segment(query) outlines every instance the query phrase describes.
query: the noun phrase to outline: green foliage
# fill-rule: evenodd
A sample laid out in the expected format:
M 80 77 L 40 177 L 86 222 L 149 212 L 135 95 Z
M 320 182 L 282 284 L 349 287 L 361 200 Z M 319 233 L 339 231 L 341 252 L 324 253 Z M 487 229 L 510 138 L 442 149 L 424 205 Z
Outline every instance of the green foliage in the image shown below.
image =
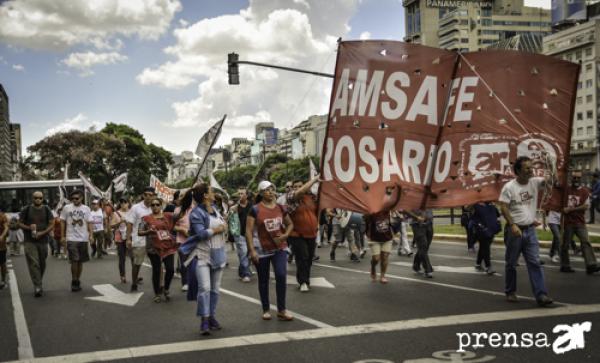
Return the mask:
M 23 169 L 31 168 L 39 171 L 48 179 L 62 179 L 62 169 L 67 162 L 70 164 L 70 178 L 76 178 L 79 171 L 85 173 L 101 190 L 106 190 L 112 179 L 124 172 L 128 172 L 128 185 L 135 194 L 139 194 L 148 184 L 151 173 L 164 180 L 168 172 L 168 165 L 172 162 L 170 153 L 166 150 L 153 144 L 147 144 L 142 134 L 127 125 L 109 123 L 99 132 L 92 130 L 85 132 L 75 130 L 52 135 L 27 148 L 31 155 L 25 160 Z

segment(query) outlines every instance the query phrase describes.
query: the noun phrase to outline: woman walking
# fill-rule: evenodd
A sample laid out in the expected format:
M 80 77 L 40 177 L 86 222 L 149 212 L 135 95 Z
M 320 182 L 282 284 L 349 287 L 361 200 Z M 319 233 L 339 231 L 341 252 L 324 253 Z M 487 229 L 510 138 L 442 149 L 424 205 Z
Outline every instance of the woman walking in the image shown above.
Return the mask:
M 126 216 L 129 211 L 130 206 L 127 200 L 122 198 L 119 202 L 119 209 L 113 214 L 113 218 L 111 222 L 111 228 L 114 232 L 114 241 L 115 241 L 118 254 L 118 264 L 121 283 L 126 283 L 126 269 L 125 267 L 127 254 L 126 237 L 127 231 Z
M 189 237 L 190 221 L 189 217 L 193 209 L 196 205 L 193 200 L 192 195 L 192 189 L 190 189 L 181 197 L 180 206 L 176 207 L 174 213 L 174 230 L 176 234 L 176 242 L 179 248 Z M 188 291 L 187 267 L 185 265 L 185 255 L 180 251 L 178 251 L 179 265 L 179 270 L 181 277 L 182 291 Z
M 191 191 L 193 198 L 197 205 L 190 214 L 190 236 L 180 248 L 181 253 L 188 255 L 185 263 L 188 269 L 188 300 L 197 300 L 197 316 L 201 317 L 200 334 L 209 336 L 211 330 L 220 330 L 221 326 L 216 318 L 216 313 L 223 270 L 226 264 L 226 236 L 227 224 L 215 205 L 215 196 L 212 188 L 205 183 L 199 183 Z
M 152 266 L 152 282 L 155 295 L 154 302 L 161 303 L 161 292 L 166 302 L 170 301 L 169 289 L 174 273 L 174 256 L 177 250 L 177 246 L 171 233 L 173 229 L 173 218 L 172 213 L 163 213 L 163 204 L 161 198 L 153 197 L 150 203 L 152 213 L 142 218 L 138 233 L 139 236 L 146 236 L 146 246 L 147 254 Z M 162 287 L 161 282 L 162 271 L 161 262 L 165 265 L 164 284 Z
M 270 263 L 274 268 L 276 283 L 277 307 L 278 311 L 277 316 L 280 321 L 293 321 L 293 316 L 286 311 L 287 261 L 286 251 L 287 245 L 287 239 L 293 228 L 293 223 L 285 207 L 276 203 L 275 187 L 270 181 L 261 181 L 258 186 L 259 195 L 247 218 L 245 234 L 250 258 L 257 268 L 258 276 L 258 283 L 263 312 L 262 320 L 271 320 L 269 297 Z M 256 247 L 253 240 L 255 227 L 258 233 L 258 243 Z

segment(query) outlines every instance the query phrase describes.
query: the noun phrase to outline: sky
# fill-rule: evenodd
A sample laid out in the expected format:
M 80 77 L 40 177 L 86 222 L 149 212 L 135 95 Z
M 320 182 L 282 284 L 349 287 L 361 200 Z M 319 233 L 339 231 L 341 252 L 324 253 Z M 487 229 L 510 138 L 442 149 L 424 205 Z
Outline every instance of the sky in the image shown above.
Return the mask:
M 0 81 L 9 96 L 10 122 L 21 124 L 23 149 L 54 133 L 72 129 L 87 130 L 92 126 L 99 130 L 108 122 L 127 124 L 141 132 L 147 140 L 174 153 L 195 149 L 198 140 L 207 129 L 226 113 L 227 117 L 218 145 L 228 144 L 232 137 L 254 138 L 254 124 L 270 120 L 278 128 L 290 128 L 311 115 L 327 113 L 331 88 L 331 79 L 258 67 L 240 65 L 240 85 L 228 85 L 226 59 L 229 52 L 238 52 L 240 59 L 275 64 L 333 74 L 337 39 L 382 39 L 401 40 L 404 35 L 404 13 L 401 0 L 81 0 L 58 1 L 38 0 L 0 0 Z M 527 0 L 526 5 L 550 8 L 550 0 Z

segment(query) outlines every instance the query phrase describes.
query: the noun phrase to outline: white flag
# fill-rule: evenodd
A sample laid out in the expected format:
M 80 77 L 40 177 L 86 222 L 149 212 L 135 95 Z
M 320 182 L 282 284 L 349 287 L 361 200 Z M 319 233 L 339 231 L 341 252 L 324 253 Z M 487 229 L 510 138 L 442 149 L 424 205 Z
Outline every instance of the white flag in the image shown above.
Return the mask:
M 198 143 L 196 151 L 196 155 L 202 158 L 202 162 L 207 157 L 210 150 L 218 138 L 221 132 L 222 126 L 225 120 L 225 115 L 221 120 L 215 123 L 201 138 Z
M 91 194 L 91 195 L 95 197 L 100 198 L 104 197 L 104 193 L 97 188 L 81 171 L 78 174 L 78 175 L 82 181 L 87 192 Z
M 114 187 L 114 191 L 115 193 L 124 192 L 126 189 L 128 177 L 128 173 L 126 172 L 121 174 L 114 179 L 112 181 Z
M 310 180 L 311 180 L 316 177 L 318 173 L 316 168 L 312 160 L 313 159 L 309 159 L 309 164 L 310 170 L 309 174 L 310 176 Z M 311 186 L 311 192 L 316 195 L 318 194 L 319 184 L 319 182 L 316 183 Z
M 229 196 L 226 190 L 222 187 L 220 185 L 214 176 L 214 175 L 212 172 L 210 175 L 210 186 L 215 190 L 222 193 L 229 199 Z

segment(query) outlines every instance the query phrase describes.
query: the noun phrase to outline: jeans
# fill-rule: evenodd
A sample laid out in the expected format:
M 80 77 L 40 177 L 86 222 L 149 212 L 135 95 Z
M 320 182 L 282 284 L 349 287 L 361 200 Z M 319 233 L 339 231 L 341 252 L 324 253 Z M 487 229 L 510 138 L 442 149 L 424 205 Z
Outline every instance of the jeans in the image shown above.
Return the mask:
M 152 266 L 152 282 L 155 295 L 159 295 L 162 291 L 160 286 L 161 264 L 161 259 L 160 255 L 156 254 L 148 253 L 149 258 Z M 164 285 L 164 290 L 168 292 L 174 273 L 174 254 L 162 258 L 165 268 Z
M 237 236 L 239 237 L 234 237 L 235 241 L 235 246 L 239 261 L 238 274 L 239 278 L 249 277 L 251 276 L 250 269 L 250 264 L 248 256 L 247 245 L 245 236 Z
M 550 223 L 548 225 L 552 233 L 553 238 L 550 253 L 549 253 L 552 258 L 555 254 L 560 254 L 561 243 L 560 234 L 561 236 L 560 229 L 560 225 L 558 224 Z
M 418 223 L 412 225 L 414 240 L 417 246 L 417 252 L 414 259 L 413 264 L 413 270 L 420 270 L 422 265 L 426 273 L 434 272 L 428 256 L 428 250 L 432 241 L 433 233 L 433 227 L 431 223 L 423 224 Z
M 572 242 L 574 233 L 579 238 L 583 257 L 587 268 L 596 266 L 596 259 L 592 248 L 589 242 L 588 233 L 587 228 L 583 225 L 565 225 L 564 231 L 563 242 L 561 245 L 561 267 L 570 267 L 569 251 L 569 246 Z
M 312 261 L 315 253 L 316 243 L 315 238 L 289 237 L 288 240 L 290 244 L 296 260 L 296 267 L 297 271 L 296 276 L 298 284 L 301 285 L 305 283 L 310 286 L 310 273 L 312 265 Z
M 41 289 L 43 276 L 46 268 L 46 260 L 48 253 L 48 243 L 42 242 L 37 243 L 31 242 L 25 242 L 25 249 L 24 247 L 28 267 L 31 279 L 34 287 L 40 287 Z
M 258 282 L 259 291 L 263 312 L 270 311 L 269 294 L 270 265 L 273 265 L 276 283 L 277 308 L 279 312 L 286 310 L 286 299 L 287 277 L 287 253 L 283 250 L 277 250 L 272 256 L 262 257 L 260 258 L 257 266 Z
M 506 248 L 505 255 L 506 266 L 505 269 L 505 294 L 516 293 L 517 279 L 516 267 L 519 256 L 522 253 L 526 262 L 529 278 L 533 293 L 536 299 L 539 299 L 541 295 L 547 295 L 544 278 L 544 273 L 539 260 L 539 244 L 534 226 L 530 226 L 521 230 L 523 236 L 519 237 L 512 234 L 511 229 L 508 225 L 505 228 L 505 236 L 504 240 Z
M 205 264 L 203 265 L 198 263 L 195 271 L 198 283 L 197 308 L 197 316 L 204 317 L 215 316 L 219 298 L 221 281 L 222 279 L 223 269 L 221 268 L 214 269 L 210 266 Z

